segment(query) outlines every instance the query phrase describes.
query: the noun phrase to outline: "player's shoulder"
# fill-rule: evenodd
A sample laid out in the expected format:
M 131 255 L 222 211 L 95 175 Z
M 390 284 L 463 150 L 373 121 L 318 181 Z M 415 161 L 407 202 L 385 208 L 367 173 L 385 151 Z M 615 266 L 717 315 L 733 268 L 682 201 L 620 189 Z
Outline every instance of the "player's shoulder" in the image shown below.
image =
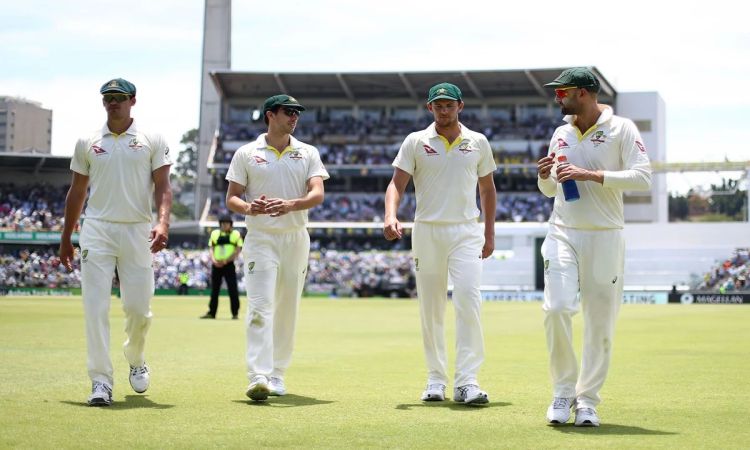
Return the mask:
M 262 135 L 255 139 L 239 147 L 236 151 L 236 153 L 244 154 L 248 154 L 258 150 L 266 147 L 265 139 L 263 135 Z
M 293 136 L 290 136 L 290 145 L 292 149 L 297 151 L 304 152 L 309 154 L 314 153 L 319 153 L 318 149 L 313 145 L 304 142 L 297 139 Z
M 488 141 L 487 137 L 483 133 L 472 130 L 462 124 L 461 132 L 464 137 L 477 141 Z

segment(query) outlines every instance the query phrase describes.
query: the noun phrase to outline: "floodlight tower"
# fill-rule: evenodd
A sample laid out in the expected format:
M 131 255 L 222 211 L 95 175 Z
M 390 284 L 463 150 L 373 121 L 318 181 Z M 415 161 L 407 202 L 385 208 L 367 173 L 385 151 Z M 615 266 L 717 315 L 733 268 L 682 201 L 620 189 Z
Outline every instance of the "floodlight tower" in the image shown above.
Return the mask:
M 211 190 L 212 180 L 207 168 L 208 157 L 215 134 L 219 127 L 221 114 L 220 107 L 220 98 L 209 75 L 211 71 L 231 68 L 231 0 L 205 0 L 201 87 L 201 97 L 198 144 L 198 177 L 195 190 L 195 205 L 194 216 L 199 219 L 207 198 Z

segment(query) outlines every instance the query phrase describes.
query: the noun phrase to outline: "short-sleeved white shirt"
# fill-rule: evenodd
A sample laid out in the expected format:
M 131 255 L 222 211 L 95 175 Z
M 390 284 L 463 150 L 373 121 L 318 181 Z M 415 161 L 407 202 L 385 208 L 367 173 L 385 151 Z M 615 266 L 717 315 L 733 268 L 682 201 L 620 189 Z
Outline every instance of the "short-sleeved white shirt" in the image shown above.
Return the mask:
M 330 177 L 322 162 L 317 149 L 290 136 L 290 144 L 281 152 L 267 144 L 265 132 L 259 136 L 255 141 L 242 146 L 234 154 L 226 176 L 227 180 L 245 186 L 245 197 L 248 202 L 263 195 L 269 198 L 293 199 L 304 197 L 307 193 L 307 181 L 314 177 L 321 177 L 324 181 Z M 269 231 L 280 231 L 297 229 L 306 226 L 308 219 L 308 210 L 291 212 L 279 217 L 272 217 L 266 214 L 245 217 L 248 229 L 259 229 Z
M 589 170 L 602 171 L 604 178 L 603 184 L 591 181 L 576 181 L 581 199 L 571 202 L 565 201 L 562 189 L 558 187 L 555 170 L 547 180 L 538 179 L 539 189 L 549 197 L 555 196 L 554 207 L 549 221 L 554 224 L 577 229 L 619 229 L 624 227 L 624 211 L 622 194 L 624 190 L 649 190 L 651 183 L 651 171 L 650 162 L 644 145 L 637 128 L 631 120 L 613 114 L 612 108 L 607 107 L 602 112 L 596 124 L 583 134 L 574 124 L 574 116 L 567 116 L 563 119 L 568 123 L 557 128 L 551 139 L 548 154 L 554 152 L 556 156 L 565 155 L 570 164 Z
M 88 138 L 78 139 L 70 166 L 72 171 L 89 177 L 89 195 L 84 217 L 114 222 L 133 223 L 152 222 L 153 181 L 151 172 L 163 166 L 172 164 L 168 146 L 162 135 L 149 133 L 139 130 L 134 119 L 132 123 L 124 133 L 117 135 L 111 132 L 106 124 Z
M 405 139 L 392 165 L 408 173 L 413 177 L 416 199 L 415 221 L 431 223 L 459 223 L 476 220 L 481 214 L 476 201 L 478 178 L 486 176 L 497 169 L 488 140 L 483 134 L 472 131 L 461 124 L 461 135 L 452 143 L 448 143 L 447 139 L 437 134 L 434 122 L 427 129 L 412 133 Z

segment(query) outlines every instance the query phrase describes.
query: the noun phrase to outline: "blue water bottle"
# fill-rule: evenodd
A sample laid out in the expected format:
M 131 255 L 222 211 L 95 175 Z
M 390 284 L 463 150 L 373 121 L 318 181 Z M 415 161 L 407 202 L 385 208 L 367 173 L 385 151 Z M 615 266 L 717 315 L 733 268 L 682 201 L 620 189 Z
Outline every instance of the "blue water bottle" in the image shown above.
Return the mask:
M 580 194 L 576 184 L 575 180 L 570 179 L 562 183 L 564 197 L 566 201 L 574 201 L 580 199 Z M 566 155 L 559 155 L 558 158 L 558 162 L 561 163 L 568 164 Z

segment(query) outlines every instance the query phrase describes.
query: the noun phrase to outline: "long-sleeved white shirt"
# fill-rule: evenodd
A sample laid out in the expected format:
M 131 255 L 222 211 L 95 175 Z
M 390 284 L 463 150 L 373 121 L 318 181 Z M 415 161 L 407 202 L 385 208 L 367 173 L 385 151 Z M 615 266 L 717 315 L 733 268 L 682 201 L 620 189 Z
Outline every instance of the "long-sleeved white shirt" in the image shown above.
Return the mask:
M 603 185 L 593 181 L 576 181 L 580 194 L 580 200 L 569 202 L 565 200 L 554 170 L 546 180 L 538 178 L 538 186 L 541 192 L 548 197 L 555 197 L 553 210 L 549 220 L 551 224 L 580 229 L 609 229 L 624 228 L 624 213 L 622 193 L 626 190 L 649 190 L 651 186 L 651 171 L 650 162 L 644 145 L 636 126 L 631 120 L 614 115 L 611 108 L 606 107 L 595 125 L 582 134 L 574 124 L 575 116 L 567 116 L 563 119 L 568 123 L 557 128 L 550 142 L 548 154 L 555 153 L 556 157 L 565 154 L 570 164 L 586 169 L 603 172 L 604 178 Z

